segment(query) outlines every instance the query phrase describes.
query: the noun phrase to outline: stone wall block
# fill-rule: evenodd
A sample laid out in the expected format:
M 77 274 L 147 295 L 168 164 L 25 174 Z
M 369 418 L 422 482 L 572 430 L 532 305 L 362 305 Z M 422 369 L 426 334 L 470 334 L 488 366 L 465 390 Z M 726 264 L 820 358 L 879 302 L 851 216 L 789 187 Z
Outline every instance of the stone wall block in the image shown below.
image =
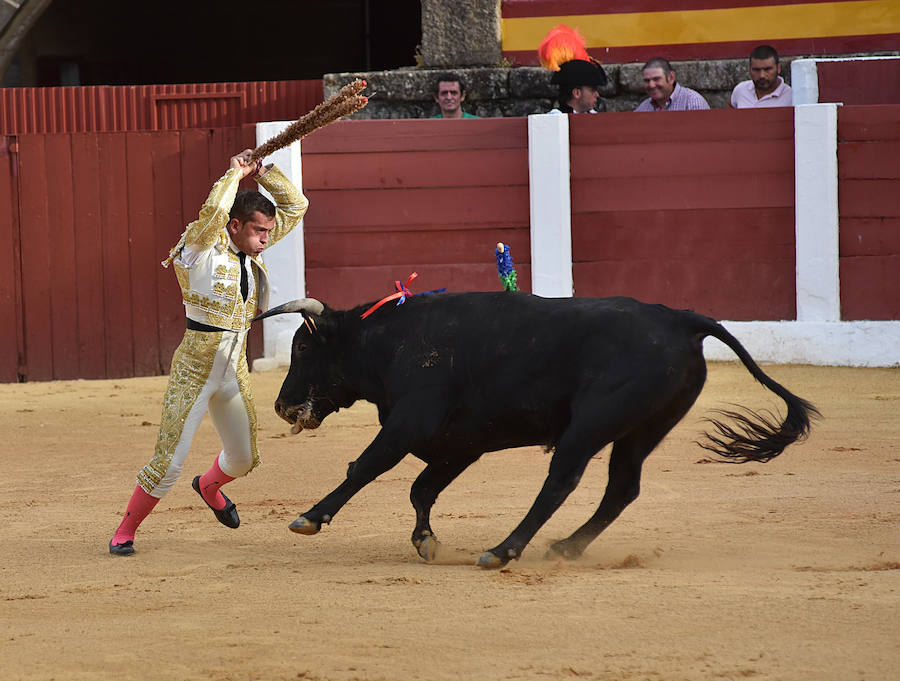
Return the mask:
M 355 119 L 395 119 L 418 118 L 427 118 L 437 113 L 437 107 L 433 102 L 400 102 L 380 101 L 373 99 L 365 108 L 350 118 Z
M 468 69 L 455 71 L 465 82 L 467 89 L 467 102 L 485 100 L 507 99 L 510 95 L 508 69 L 495 68 L 489 69 L 484 68 L 480 69 Z M 438 72 L 432 72 L 432 82 L 434 77 Z
M 501 103 L 499 113 L 494 115 L 507 116 L 525 116 L 533 114 L 548 112 L 555 104 L 555 100 L 547 98 L 542 99 L 512 99 Z
M 644 94 L 642 78 L 642 63 L 630 63 L 628 64 L 622 64 L 619 69 L 619 76 L 618 80 L 619 84 L 620 92 L 634 94 Z
M 440 68 L 474 66 L 496 66 L 500 62 L 502 54 L 501 45 L 500 0 L 473 2 L 469 0 L 422 0 L 422 38 L 421 55 L 426 68 Z
M 746 63 L 736 60 L 719 60 L 715 61 L 704 61 L 682 62 L 672 63 L 676 72 L 678 81 L 681 85 L 695 89 L 709 90 L 732 89 L 736 83 L 748 77 Z
M 621 66 L 617 64 L 601 64 L 602 67 L 607 77 L 607 84 L 598 91 L 603 98 L 614 97 L 619 91 L 620 87 L 619 82 Z
M 509 69 L 509 90 L 512 96 L 524 98 L 543 98 L 556 99 L 556 87 L 550 83 L 551 73 L 542 67 L 518 67 Z
M 603 100 L 606 106 L 605 112 L 630 112 L 634 110 L 645 97 L 646 96 L 629 95 L 627 96 L 620 96 L 613 99 L 607 99 Z
M 323 81 L 325 99 L 339 92 L 340 88 L 358 78 L 366 80 L 368 85 L 363 94 L 375 93 L 375 99 L 382 101 L 417 101 L 425 99 L 431 99 L 432 85 L 431 72 L 413 69 L 405 70 L 382 71 L 365 73 L 349 73 L 327 74 Z

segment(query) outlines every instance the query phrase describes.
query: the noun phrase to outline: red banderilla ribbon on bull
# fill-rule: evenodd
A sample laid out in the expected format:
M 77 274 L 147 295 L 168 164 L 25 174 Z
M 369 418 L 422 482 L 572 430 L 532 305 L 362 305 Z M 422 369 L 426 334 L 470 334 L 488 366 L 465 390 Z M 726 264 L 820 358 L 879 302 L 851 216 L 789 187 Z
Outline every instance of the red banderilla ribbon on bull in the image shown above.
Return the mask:
M 395 281 L 396 292 L 382 299 L 375 304 L 360 316 L 364 319 L 390 300 L 398 299 L 397 305 L 404 303 L 408 298 L 414 295 L 408 288 L 411 282 L 418 276 L 417 272 L 412 272 L 404 285 L 399 281 Z

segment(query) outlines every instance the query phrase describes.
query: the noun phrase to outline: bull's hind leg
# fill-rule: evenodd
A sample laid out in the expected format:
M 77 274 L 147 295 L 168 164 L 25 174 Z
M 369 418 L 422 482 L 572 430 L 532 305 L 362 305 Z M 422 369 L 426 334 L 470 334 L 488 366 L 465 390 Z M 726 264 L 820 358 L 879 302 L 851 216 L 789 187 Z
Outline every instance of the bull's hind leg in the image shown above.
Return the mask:
M 573 409 L 572 419 L 557 444 L 550 463 L 547 477 L 535 501 L 521 522 L 501 544 L 484 552 L 477 562 L 480 567 L 497 568 L 520 556 L 524 548 L 537 532 L 576 487 L 591 457 L 614 439 L 627 425 L 635 420 L 634 400 L 629 399 L 631 391 L 626 388 L 611 394 L 599 390 L 600 397 L 583 399 L 577 409 Z
M 592 541 L 617 518 L 626 507 L 637 498 L 640 492 L 640 481 L 643 462 L 681 417 L 672 422 L 664 424 L 654 423 L 641 425 L 633 432 L 615 442 L 610 456 L 608 482 L 604 496 L 597 510 L 589 520 L 569 537 L 553 544 L 548 552 L 547 557 L 555 555 L 570 559 L 578 558 Z
M 435 558 L 439 543 L 430 526 L 430 512 L 439 494 L 470 465 L 480 457 L 481 453 L 472 455 L 453 453 L 454 459 L 430 464 L 423 470 L 414 482 L 410 491 L 410 500 L 416 512 L 416 525 L 412 535 L 412 542 L 423 559 L 430 561 Z
M 484 552 L 478 559 L 478 566 L 486 568 L 500 568 L 512 559 L 518 559 L 524 548 L 542 526 L 576 487 L 591 457 L 602 448 L 605 442 L 595 447 L 577 447 L 573 445 L 567 446 L 561 442 L 551 460 L 548 475 L 534 503 L 522 521 L 501 544 Z
M 478 563 L 482 567 L 500 567 L 511 559 L 518 558 L 522 550 L 577 485 L 591 457 L 609 443 L 615 441 L 607 494 L 594 517 L 574 535 L 568 547 L 575 552 L 582 541 L 581 549 L 617 516 L 625 506 L 638 495 L 642 461 L 691 407 L 702 387 L 706 372 L 700 355 L 697 369 L 686 373 L 677 389 L 667 395 L 659 389 L 665 384 L 653 385 L 642 379 L 627 382 L 614 392 L 608 392 L 601 387 L 581 401 L 559 442 L 551 461 L 548 476 L 535 502 L 523 520 L 506 540 L 480 557 Z M 653 417 L 647 418 L 647 404 L 660 405 Z M 613 473 L 613 457 L 616 461 Z

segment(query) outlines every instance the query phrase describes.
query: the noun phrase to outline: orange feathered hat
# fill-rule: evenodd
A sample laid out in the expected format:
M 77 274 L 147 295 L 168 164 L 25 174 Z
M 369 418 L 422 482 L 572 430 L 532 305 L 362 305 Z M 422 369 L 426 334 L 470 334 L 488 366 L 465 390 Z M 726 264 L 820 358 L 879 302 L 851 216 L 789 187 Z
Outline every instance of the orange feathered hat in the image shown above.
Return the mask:
M 539 45 L 538 54 L 542 66 L 551 71 L 558 71 L 563 63 L 576 59 L 587 61 L 591 61 L 585 47 L 587 42 L 578 31 L 567 26 L 560 24 L 552 29 Z
M 578 86 L 592 85 L 603 86 L 608 82 L 606 76 L 598 62 L 589 56 L 586 50 L 586 41 L 578 31 L 561 24 L 553 28 L 539 45 L 538 54 L 542 66 L 553 73 L 551 82 L 555 84 Z

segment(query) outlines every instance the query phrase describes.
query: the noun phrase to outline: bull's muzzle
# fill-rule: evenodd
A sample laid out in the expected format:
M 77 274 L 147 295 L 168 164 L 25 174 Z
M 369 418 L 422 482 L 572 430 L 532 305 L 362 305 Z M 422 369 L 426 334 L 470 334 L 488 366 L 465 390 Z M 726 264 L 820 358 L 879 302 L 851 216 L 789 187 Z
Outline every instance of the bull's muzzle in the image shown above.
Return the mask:
M 317 429 L 320 425 L 322 421 L 313 415 L 313 407 L 312 400 L 307 400 L 299 405 L 289 405 L 278 399 L 275 404 L 275 411 L 281 418 L 291 424 L 291 431 L 294 435 L 305 429 Z

